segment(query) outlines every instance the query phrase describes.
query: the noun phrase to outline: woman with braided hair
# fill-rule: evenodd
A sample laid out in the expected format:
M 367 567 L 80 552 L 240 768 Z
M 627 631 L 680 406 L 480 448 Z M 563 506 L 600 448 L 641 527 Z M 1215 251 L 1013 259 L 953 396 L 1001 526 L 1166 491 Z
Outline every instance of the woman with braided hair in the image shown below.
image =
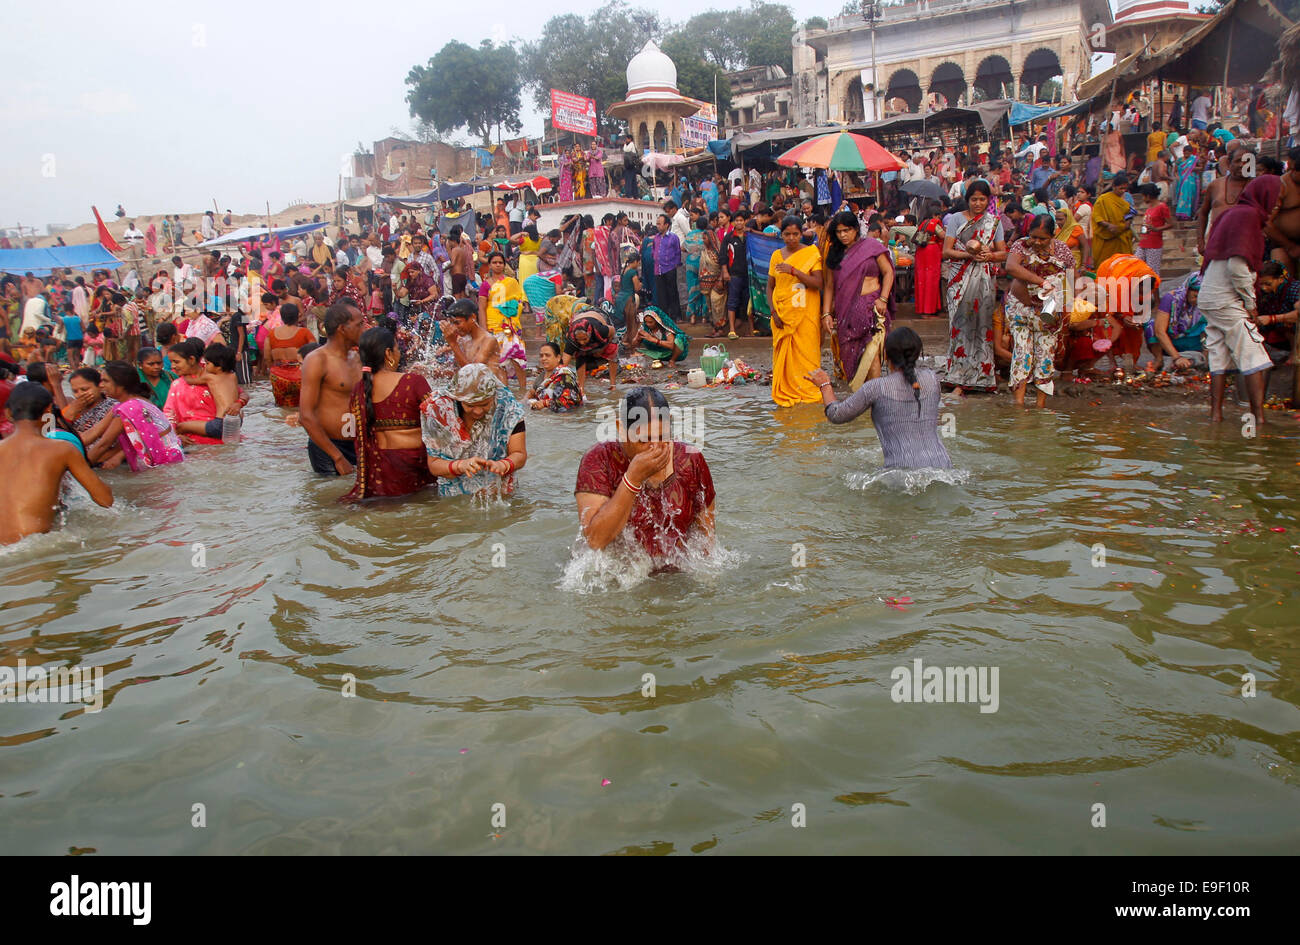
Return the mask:
M 923 351 L 920 337 L 909 327 L 898 327 L 889 332 L 884 342 L 885 354 L 891 369 L 888 375 L 868 381 L 844 401 L 837 401 L 826 371 L 818 369 L 809 373 L 806 378 L 819 388 L 828 421 L 838 424 L 849 422 L 869 409 L 884 453 L 885 468 L 952 468 L 952 462 L 938 435 L 940 396 L 939 381 L 932 370 L 915 367 Z
M 355 422 L 356 462 L 356 484 L 343 500 L 358 500 L 376 496 L 398 496 L 414 493 L 435 481 L 428 468 L 421 432 L 421 405 L 431 392 L 428 381 L 420 374 L 399 372 L 401 353 L 395 335 L 385 327 L 367 329 L 358 340 L 358 352 L 362 367 L 362 375 L 352 394 L 350 409 Z

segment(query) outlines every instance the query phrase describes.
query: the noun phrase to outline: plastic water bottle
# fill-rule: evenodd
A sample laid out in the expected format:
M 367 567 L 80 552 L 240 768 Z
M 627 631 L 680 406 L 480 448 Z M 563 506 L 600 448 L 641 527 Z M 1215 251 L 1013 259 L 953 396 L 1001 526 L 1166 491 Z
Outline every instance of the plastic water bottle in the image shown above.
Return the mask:
M 222 443 L 225 445 L 235 445 L 239 443 L 242 423 L 241 418 L 239 414 L 232 414 L 222 417 Z

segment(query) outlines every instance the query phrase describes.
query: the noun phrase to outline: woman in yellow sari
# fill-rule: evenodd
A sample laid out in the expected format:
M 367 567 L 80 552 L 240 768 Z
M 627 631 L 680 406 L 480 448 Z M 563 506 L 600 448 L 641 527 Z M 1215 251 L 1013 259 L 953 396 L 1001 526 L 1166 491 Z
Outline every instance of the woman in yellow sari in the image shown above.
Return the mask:
M 502 253 L 494 251 L 489 255 L 488 273 L 479 290 L 479 303 L 480 321 L 485 325 L 487 332 L 495 337 L 499 345 L 501 369 L 507 374 L 513 374 L 523 391 L 527 388 L 527 358 L 520 315 L 529 309 L 527 297 L 517 279 L 505 274 L 505 259 Z
M 537 229 L 534 225 L 530 224 L 523 228 L 523 236 L 520 246 L 520 251 L 518 267 L 518 278 L 521 283 L 530 276 L 536 274 L 539 268 L 539 253 L 541 242 Z
M 773 348 L 772 398 L 780 406 L 791 406 L 798 403 L 822 403 L 821 392 L 806 376 L 821 367 L 820 294 L 823 283 L 821 254 L 815 246 L 803 246 L 801 219 L 792 215 L 784 218 L 781 225 L 781 235 L 785 245 L 771 255 L 766 291 L 772 316 Z

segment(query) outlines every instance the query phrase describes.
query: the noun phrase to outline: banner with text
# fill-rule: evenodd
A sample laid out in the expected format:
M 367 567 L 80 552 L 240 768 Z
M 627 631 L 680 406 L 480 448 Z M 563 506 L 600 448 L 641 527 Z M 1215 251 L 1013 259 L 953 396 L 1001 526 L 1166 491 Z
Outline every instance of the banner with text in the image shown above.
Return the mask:
M 684 147 L 705 147 L 709 141 L 716 140 L 718 136 L 718 121 L 716 109 L 713 104 L 695 100 L 691 100 L 700 106 L 699 111 L 694 114 L 683 119 L 682 142 Z
M 597 120 L 594 100 L 552 89 L 551 94 L 553 127 L 586 135 L 595 136 L 597 132 Z

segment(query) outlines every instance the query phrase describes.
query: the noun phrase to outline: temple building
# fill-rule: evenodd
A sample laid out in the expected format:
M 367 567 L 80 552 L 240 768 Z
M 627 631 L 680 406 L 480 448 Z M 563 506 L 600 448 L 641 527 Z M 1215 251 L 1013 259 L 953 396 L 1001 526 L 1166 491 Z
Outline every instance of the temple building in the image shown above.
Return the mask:
M 794 37 L 793 112 L 796 125 L 870 120 L 894 113 L 968 104 L 986 99 L 1013 98 L 1031 102 L 1055 97 L 1067 102 L 1075 100 L 1075 88 L 1089 76 L 1092 55 L 1113 49 L 1107 35 L 1113 22 L 1108 0 L 918 0 L 910 3 L 878 6 L 874 28 L 860 13 L 832 18 L 826 30 L 799 30 Z
M 651 39 L 628 64 L 626 72 L 628 90 L 626 99 L 607 108 L 608 116 L 625 121 L 639 148 L 668 154 L 682 147 L 682 119 L 699 111 L 700 103 L 681 95 L 678 90 L 676 65 Z

